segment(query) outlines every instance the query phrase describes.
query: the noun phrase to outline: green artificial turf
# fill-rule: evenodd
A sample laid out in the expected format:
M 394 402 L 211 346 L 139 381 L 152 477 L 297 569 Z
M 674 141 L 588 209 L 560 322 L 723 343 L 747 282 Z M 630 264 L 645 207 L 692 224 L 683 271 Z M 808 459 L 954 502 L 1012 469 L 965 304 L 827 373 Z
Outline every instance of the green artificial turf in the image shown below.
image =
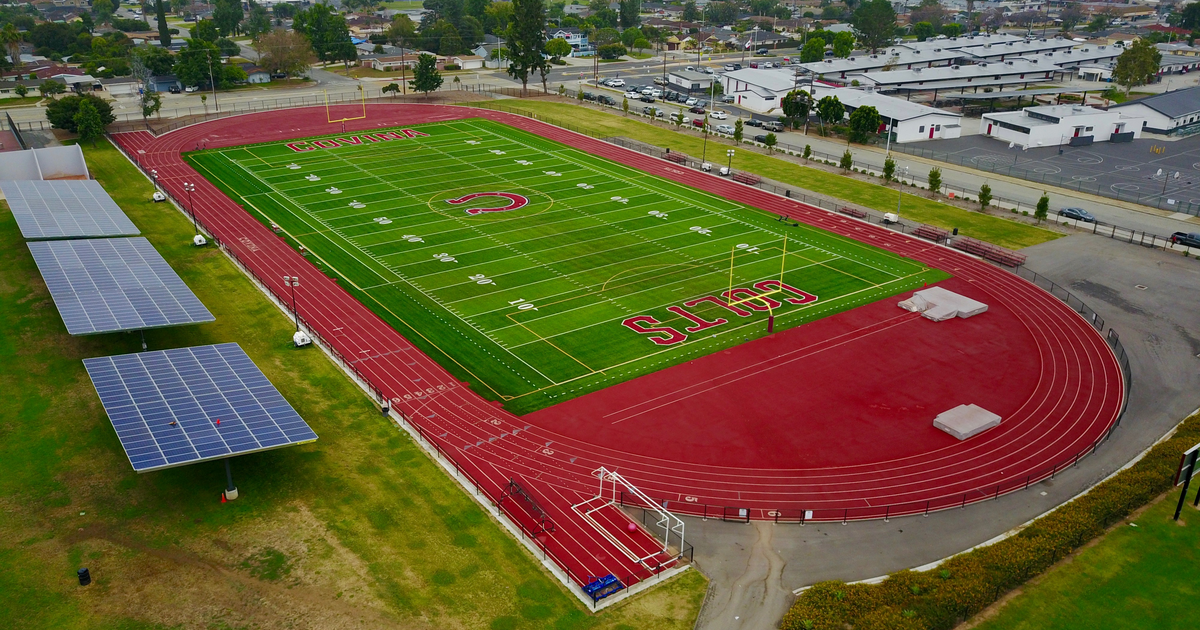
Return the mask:
M 1072 630 L 1084 628 L 1118 628 L 1122 630 L 1185 630 L 1196 626 L 1195 602 L 1200 593 L 1200 512 L 1188 505 L 1182 515 L 1183 525 L 1171 520 L 1179 492 L 1175 491 L 1140 515 L 1052 569 L 1009 601 L 993 616 L 974 627 L 978 630 Z
M 218 500 L 226 479 L 220 460 L 139 475 L 133 472 L 81 362 L 82 358 L 139 352 L 142 344 L 136 333 L 69 337 L 8 208 L 0 201 L 0 468 L 0 628 L 16 630 L 51 628 L 112 629 L 295 627 L 594 629 L 649 627 L 684 630 L 692 627 L 705 593 L 705 579 L 695 570 L 592 616 L 405 434 L 380 415 L 367 396 L 316 348 L 293 349 L 290 322 L 217 249 L 191 247 L 192 223 L 168 204 L 151 202 L 152 185 L 110 144 L 83 148 L 91 172 L 216 318 L 214 323 L 146 331 L 149 350 L 237 341 L 320 438 L 314 443 L 234 458 L 234 477 L 242 496 L 229 504 Z M 80 588 L 74 571 L 89 566 L 94 584 Z
M 212 182 L 306 249 L 368 306 L 478 392 L 521 414 L 765 335 L 768 307 L 756 302 L 741 306 L 745 316 L 717 303 L 732 286 L 737 300 L 780 287 L 761 284 L 773 280 L 817 297 L 809 302 L 796 291 L 773 294 L 777 329 L 785 329 L 948 277 L 915 261 L 814 228 L 778 221 L 778 217 L 641 172 L 485 119 L 418 125 L 385 141 L 338 134 L 289 146 L 284 142 L 192 152 L 186 158 Z M 502 206 L 509 200 L 490 195 L 458 206 L 450 201 L 470 193 L 521 194 L 529 204 L 511 211 L 468 213 L 467 208 Z M 631 327 L 669 327 L 676 332 L 635 332 Z
M 508 100 L 467 103 L 472 106 L 532 113 L 546 122 L 600 136 L 623 136 L 697 156 L 704 152 L 704 138 L 697 133 L 683 133 L 672 128 L 652 125 L 634 116 L 625 117 L 572 104 L 545 100 Z M 732 163 L 735 169 L 749 171 L 781 182 L 885 212 L 896 211 L 899 187 L 871 183 L 809 167 L 768 155 L 749 145 L 741 145 Z M 912 194 L 904 194 L 901 204 L 901 213 L 904 218 L 945 228 L 958 228 L 961 234 L 989 242 L 1006 248 L 1019 249 L 1059 238 L 1061 234 L 1037 227 L 960 208 Z M 718 163 L 727 146 L 733 146 L 731 141 L 712 136 L 708 139 L 707 156 Z M 747 127 L 746 137 L 754 135 Z M 673 105 L 663 104 L 670 112 Z

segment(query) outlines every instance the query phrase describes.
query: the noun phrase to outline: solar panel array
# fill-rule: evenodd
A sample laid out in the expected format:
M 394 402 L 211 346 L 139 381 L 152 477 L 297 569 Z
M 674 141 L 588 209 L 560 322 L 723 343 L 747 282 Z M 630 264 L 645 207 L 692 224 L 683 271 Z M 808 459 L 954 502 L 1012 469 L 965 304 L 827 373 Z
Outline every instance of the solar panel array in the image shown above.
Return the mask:
M 6 198 L 25 239 L 45 239 L 91 237 L 130 236 L 141 234 L 139 230 L 95 180 L 67 180 L 49 181 L 25 180 L 21 181 L 0 181 L 0 189 Z
M 79 335 L 151 328 L 214 321 L 214 317 L 144 237 L 53 241 L 37 241 L 27 243 L 52 296 L 69 333 Z
M 318 437 L 236 343 L 223 344 L 87 359 L 83 362 L 134 470 L 143 472 L 314 441 Z

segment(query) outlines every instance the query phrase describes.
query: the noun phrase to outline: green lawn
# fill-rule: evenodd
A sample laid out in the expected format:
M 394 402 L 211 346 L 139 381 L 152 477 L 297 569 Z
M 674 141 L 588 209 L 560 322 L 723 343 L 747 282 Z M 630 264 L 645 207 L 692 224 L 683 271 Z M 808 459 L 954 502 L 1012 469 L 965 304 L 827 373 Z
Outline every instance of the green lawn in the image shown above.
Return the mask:
M 188 158 L 202 174 L 311 251 L 372 309 L 480 393 L 521 414 L 765 335 L 768 308 L 757 302 L 732 310 L 723 302 L 732 285 L 737 300 L 775 289 L 773 312 L 781 330 L 948 277 L 917 262 L 807 226 L 791 226 L 770 215 L 490 121 L 466 120 L 419 126 L 388 141 L 332 136 L 290 145 L 280 142 L 191 153 Z M 498 194 L 515 194 L 523 206 L 503 212 L 478 212 L 512 203 Z M 477 194 L 469 204 L 454 200 Z
M 138 334 L 68 337 L 9 210 L 0 203 L 0 386 L 6 403 L 0 406 L 0 627 L 7 629 L 59 628 L 112 629 L 302 627 L 443 628 L 691 628 L 706 590 L 703 577 L 695 570 L 593 617 L 405 435 L 381 416 L 365 395 L 315 348 L 296 350 L 290 346 L 291 324 L 215 248 L 191 248 L 192 224 L 168 205 L 148 202 L 153 188 L 116 150 L 104 143 L 84 149 L 91 171 L 216 317 L 212 324 L 147 331 L 146 342 L 154 349 L 237 341 L 320 437 L 316 443 L 234 458 L 233 469 L 242 497 L 226 505 L 219 502 L 225 474 L 218 461 L 138 475 L 133 472 L 81 363 L 82 358 L 140 351 Z M 82 589 L 75 580 L 75 569 L 89 566 L 95 583 Z
M 43 99 L 39 96 L 28 96 L 20 97 L 0 98 L 0 108 L 5 108 L 27 106 L 35 105 Z
M 635 117 L 625 117 L 567 103 L 531 99 L 469 103 L 473 106 L 520 110 L 537 114 L 540 120 L 604 135 L 620 135 L 697 156 L 701 156 L 704 140 L 698 134 L 678 132 L 672 129 L 642 122 Z M 734 160 L 734 168 L 757 173 L 766 177 L 872 208 L 881 212 L 891 212 L 896 209 L 897 187 L 886 187 L 803 166 L 766 155 L 760 150 L 743 144 Z M 1055 239 L 1062 235 L 1051 231 L 988 215 L 973 212 L 906 193 L 902 202 L 902 215 L 907 219 L 948 228 L 959 227 L 960 233 L 1008 248 L 1022 248 Z M 727 142 L 709 137 L 708 156 L 723 155 Z
M 1120 526 L 1089 547 L 1052 569 L 1034 583 L 1028 585 L 993 616 L 975 626 L 976 630 L 1072 630 L 1084 628 L 1118 628 L 1122 630 L 1182 630 L 1196 627 L 1195 602 L 1200 590 L 1200 513 L 1188 504 L 1181 517 L 1186 526 L 1171 521 L 1179 491 L 1173 491 L 1138 517 L 1129 519 L 1132 524 Z

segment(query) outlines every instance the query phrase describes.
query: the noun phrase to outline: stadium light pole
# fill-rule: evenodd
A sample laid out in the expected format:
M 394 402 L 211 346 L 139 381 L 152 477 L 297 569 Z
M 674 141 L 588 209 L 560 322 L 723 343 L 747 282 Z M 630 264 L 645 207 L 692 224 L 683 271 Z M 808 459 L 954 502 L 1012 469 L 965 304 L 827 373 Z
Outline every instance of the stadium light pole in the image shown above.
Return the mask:
M 157 193 L 159 189 L 158 182 L 159 177 L 157 169 L 152 169 L 151 173 L 152 181 Z
M 727 168 L 728 174 L 732 175 L 731 163 L 732 165 L 732 160 L 735 154 L 735 149 L 727 149 L 727 159 L 728 157 Z
M 192 200 L 192 193 L 195 188 L 194 184 L 185 182 L 183 185 L 184 189 L 188 194 L 188 202 L 189 212 L 193 221 L 195 234 L 198 235 L 198 225 Z
M 283 275 L 284 284 L 290 288 L 292 301 L 293 312 L 295 320 L 296 332 L 299 332 L 299 317 L 296 302 L 295 287 L 299 286 L 299 278 L 297 277 Z

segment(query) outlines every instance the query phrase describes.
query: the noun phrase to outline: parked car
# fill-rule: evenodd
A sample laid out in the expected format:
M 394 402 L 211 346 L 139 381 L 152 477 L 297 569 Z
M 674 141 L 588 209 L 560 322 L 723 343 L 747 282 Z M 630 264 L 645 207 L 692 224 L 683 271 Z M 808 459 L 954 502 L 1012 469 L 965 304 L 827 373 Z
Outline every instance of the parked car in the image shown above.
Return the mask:
M 584 100 L 589 101 L 596 101 L 596 95 L 590 92 L 589 92 L 584 91 L 583 96 Z
M 711 118 L 718 120 L 725 120 L 728 118 L 728 114 L 726 112 L 719 110 L 714 110 L 709 114 Z
M 698 128 L 704 128 L 706 123 L 705 119 L 699 117 L 692 120 L 692 125 Z
M 653 116 L 656 108 L 650 106 L 642 107 L 641 113 L 644 115 Z
M 640 90 L 641 95 L 651 95 L 653 91 L 653 87 L 645 87 Z
M 726 71 L 732 71 L 736 70 L 735 65 L 736 64 L 728 63 L 730 64 L 725 64 L 723 68 Z
M 740 70 L 744 67 L 739 63 L 733 63 L 734 70 Z
M 775 64 L 772 62 L 765 62 L 763 65 L 764 68 L 774 68 Z
M 1170 237 L 1171 243 L 1190 247 L 1200 247 L 1200 233 L 1193 233 L 1176 232 Z
M 773 132 L 779 133 L 784 131 L 784 127 L 783 124 L 777 121 L 767 121 L 762 124 L 762 128 L 768 131 Z
M 696 106 L 701 107 L 707 107 L 709 103 L 707 100 L 701 99 L 697 101 Z
M 606 105 L 613 106 L 617 106 L 618 104 L 615 99 L 610 96 L 606 95 L 600 95 L 598 98 L 600 102 Z
M 607 85 L 611 87 L 617 88 L 624 87 L 627 83 L 622 79 L 612 79 L 608 80 Z
M 763 127 L 763 122 L 756 119 L 751 118 L 744 121 L 744 125 L 754 127 Z
M 735 102 L 735 98 L 731 95 L 724 95 L 720 97 L 721 102 L 726 103 L 733 103 Z
M 732 135 L 736 132 L 734 126 L 727 124 L 722 124 L 715 127 L 715 132 L 723 134 Z
M 662 90 L 658 88 L 655 88 L 651 90 L 650 95 L 656 97 L 656 98 L 660 98 L 664 95 Z
M 169 87 L 169 92 L 172 94 L 179 94 L 181 93 L 181 89 L 177 85 L 173 85 Z
M 703 115 L 707 112 L 704 108 L 697 105 L 689 109 L 690 112 L 694 114 Z
M 624 98 L 632 100 L 636 100 L 640 98 L 641 94 L 637 92 L 632 91 L 628 91 L 624 93 Z
M 755 69 L 759 68 L 759 66 L 758 62 L 753 62 L 753 61 L 749 63 L 750 68 Z
M 698 101 L 698 99 L 694 97 L 690 97 L 685 101 L 685 105 L 689 107 L 696 105 Z
M 1062 217 L 1079 221 L 1093 223 L 1097 222 L 1095 216 L 1083 209 L 1074 207 L 1068 207 L 1060 210 L 1058 214 Z
M 761 56 L 765 56 L 769 54 L 769 52 L 767 48 L 760 48 L 754 53 Z
M 188 93 L 194 93 L 198 91 L 199 90 L 199 86 L 189 86 L 185 88 L 185 92 Z
M 712 68 L 708 67 L 703 67 L 702 70 L 705 74 L 715 74 L 714 70 Z
M 767 138 L 768 137 L 764 134 L 759 134 L 754 136 L 753 140 L 756 142 L 761 143 L 765 143 Z
M 654 85 L 664 86 L 668 83 L 665 78 L 661 77 L 656 77 L 653 81 Z
M 653 103 L 657 101 L 653 96 L 644 94 L 640 99 L 642 102 L 649 103 Z
M 688 66 L 684 69 L 687 71 L 695 71 L 695 67 L 691 66 Z

